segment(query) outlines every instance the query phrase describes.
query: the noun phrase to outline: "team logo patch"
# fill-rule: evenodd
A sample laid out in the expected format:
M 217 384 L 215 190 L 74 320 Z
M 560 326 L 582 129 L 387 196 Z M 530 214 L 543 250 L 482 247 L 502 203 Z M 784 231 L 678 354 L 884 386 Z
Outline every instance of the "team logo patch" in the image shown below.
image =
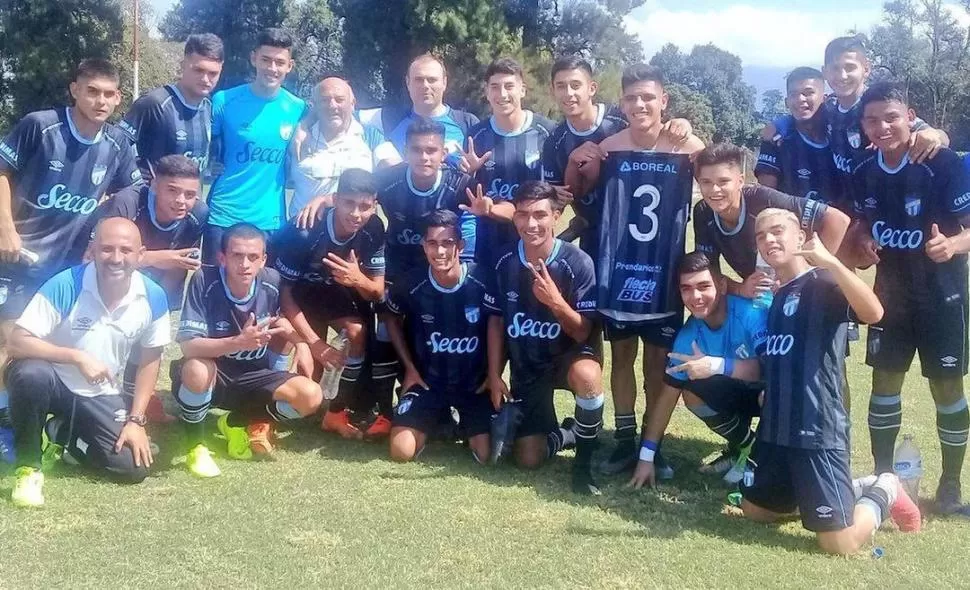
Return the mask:
M 516 302 L 519 296 L 517 292 L 513 291 L 510 291 L 506 294 L 508 301 L 512 302 Z
M 807 178 L 811 176 L 811 172 L 808 168 L 802 168 L 797 170 L 797 173 L 799 177 L 804 179 Z
M 951 355 L 948 355 L 941 358 L 940 361 L 943 367 L 949 368 L 955 367 L 958 360 L 957 358 Z
M 466 320 L 470 323 L 478 323 L 480 316 L 480 311 L 479 307 L 475 306 L 468 306 L 464 309 Z
M 95 165 L 92 170 L 90 178 L 92 183 L 98 185 L 102 183 L 105 177 L 107 171 L 107 167 L 103 165 Z
M 230 330 L 230 323 L 227 321 L 217 321 L 215 326 L 216 331 L 223 332 Z
M 288 141 L 292 137 L 293 131 L 293 125 L 281 125 L 280 130 L 280 135 L 282 139 Z
M 413 394 L 407 395 L 401 400 L 397 406 L 396 411 L 397 414 L 402 415 L 408 412 L 413 402 Z
M 859 148 L 861 144 L 861 136 L 858 130 L 848 131 L 847 135 L 848 141 L 851 147 L 855 149 Z
M 63 170 L 64 166 L 63 162 L 59 160 L 51 160 L 49 163 L 49 170 L 56 172 L 60 172 Z
M 525 162 L 527 167 L 531 169 L 535 168 L 540 159 L 540 152 L 527 152 L 525 155 Z
M 677 332 L 674 328 L 667 326 L 666 326 L 661 329 L 661 332 L 664 336 L 671 337 Z
M 740 344 L 735 350 L 735 356 L 739 359 L 749 359 L 749 353 L 745 344 Z
M 794 315 L 797 311 L 800 299 L 800 293 L 790 293 L 786 298 L 783 307 L 783 311 L 786 316 L 790 317 Z
M 829 506 L 825 505 L 821 505 L 816 508 L 816 512 L 819 518 L 827 519 L 832 517 L 833 508 Z
M 496 165 L 494 159 L 489 159 L 484 163 L 484 167 L 485 169 L 490 171 L 495 169 Z
M 621 163 L 620 168 L 620 172 L 631 172 L 632 168 L 629 162 L 625 161 Z
M 423 314 L 421 317 L 423 322 L 426 323 L 434 323 L 435 319 L 434 315 L 428 314 Z
M 179 141 L 184 141 L 188 138 L 186 131 L 180 129 L 176 131 L 176 139 Z
M 918 197 L 905 197 L 905 210 L 908 216 L 913 217 L 918 216 L 921 211 L 921 199 Z

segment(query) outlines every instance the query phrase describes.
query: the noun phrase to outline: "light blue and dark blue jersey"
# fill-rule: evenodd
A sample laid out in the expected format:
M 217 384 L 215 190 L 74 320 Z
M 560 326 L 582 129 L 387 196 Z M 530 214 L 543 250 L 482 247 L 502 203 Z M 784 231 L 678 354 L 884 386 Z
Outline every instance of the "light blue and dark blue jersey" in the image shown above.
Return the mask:
M 388 312 L 404 317 L 408 344 L 418 371 L 431 389 L 455 396 L 472 393 L 484 382 L 487 364 L 487 333 L 488 317 L 483 309 L 486 292 L 486 278 L 482 268 L 471 262 L 462 264 L 461 279 L 457 285 L 447 288 L 437 283 L 428 269 L 415 269 L 389 290 L 386 305 Z
M 328 266 L 322 262 L 331 253 L 345 260 L 349 258 L 351 250 L 355 253 L 364 274 L 370 277 L 383 276 L 385 271 L 384 223 L 377 215 L 373 215 L 366 224 L 351 236 L 343 240 L 337 239 L 334 227 L 335 209 L 329 208 L 323 220 L 310 229 L 300 229 L 291 221 L 274 239 L 274 250 L 278 253 L 275 260 L 275 267 L 285 281 L 302 282 L 320 286 L 335 286 L 348 289 L 335 282 Z M 327 301 L 319 301 L 320 305 L 327 306 Z
M 285 221 L 285 194 L 288 147 L 306 108 L 305 102 L 282 87 L 273 98 L 265 98 L 255 95 L 248 84 L 215 93 L 213 100 L 212 136 L 219 149 L 219 158 L 223 165 L 223 173 L 214 181 L 209 194 L 210 224 L 224 228 L 240 222 L 247 222 L 267 231 L 279 229 Z
M 836 166 L 827 136 L 822 142 L 816 142 L 796 130 L 781 140 L 780 145 L 773 141 L 762 141 L 755 170 L 756 175 L 764 173 L 771 174 L 777 177 L 778 181 L 777 189 L 784 193 L 829 204 L 845 211 L 851 211 L 851 203 L 847 203 L 842 175 Z
M 154 165 L 163 156 L 175 154 L 184 155 L 197 163 L 201 172 L 207 168 L 211 136 L 212 104 L 207 96 L 197 105 L 189 104 L 175 85 L 163 85 L 136 99 L 118 126 L 137 148 L 138 165 L 147 181 L 154 177 Z

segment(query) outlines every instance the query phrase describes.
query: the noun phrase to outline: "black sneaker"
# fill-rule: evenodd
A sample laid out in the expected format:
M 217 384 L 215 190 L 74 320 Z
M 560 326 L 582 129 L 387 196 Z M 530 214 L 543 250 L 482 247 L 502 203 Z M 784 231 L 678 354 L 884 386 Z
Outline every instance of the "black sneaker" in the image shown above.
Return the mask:
M 945 480 L 941 479 L 936 494 L 936 509 L 939 514 L 970 517 L 970 507 L 962 502 L 961 485 L 959 480 L 955 480 L 949 479 Z
M 601 496 L 602 492 L 596 483 L 592 475 L 591 465 L 586 465 L 574 464 L 572 469 L 571 480 L 572 491 L 577 494 L 591 496 Z
M 599 467 L 601 472 L 606 475 L 615 475 L 633 470 L 638 462 L 638 450 L 636 440 L 625 440 L 618 441 L 613 451 L 607 459 L 601 463 Z
M 573 441 L 570 443 L 564 443 L 562 450 L 567 450 L 572 449 L 576 447 L 575 438 L 575 431 L 576 421 L 574 417 L 565 417 L 560 424 L 560 428 L 564 430 L 573 432 Z
M 496 415 L 492 416 L 490 427 L 490 463 L 494 465 L 506 454 L 512 449 L 517 429 L 524 417 L 523 413 L 516 402 L 506 402 Z

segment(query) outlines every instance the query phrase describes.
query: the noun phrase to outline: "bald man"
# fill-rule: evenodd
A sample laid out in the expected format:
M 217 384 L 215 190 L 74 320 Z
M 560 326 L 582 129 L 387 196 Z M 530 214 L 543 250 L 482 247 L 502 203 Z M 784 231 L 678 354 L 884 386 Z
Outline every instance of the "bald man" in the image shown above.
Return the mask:
M 6 369 L 17 466 L 11 498 L 16 506 L 33 507 L 44 505 L 42 463 L 47 465 L 63 456 L 66 462 L 77 463 L 122 482 L 135 483 L 143 481 L 154 458 L 146 432 L 144 411 L 155 386 L 163 347 L 170 342 L 168 307 L 164 289 L 137 271 L 145 251 L 136 225 L 128 219 L 110 218 L 100 221 L 88 251 L 90 262 L 61 271 L 42 285 L 16 323 L 7 347 L 12 361 Z M 121 376 L 132 348 L 137 345 L 142 351 L 135 378 L 134 398 L 122 395 Z
M 330 206 L 339 176 L 344 170 L 355 168 L 371 171 L 379 167 L 401 163 L 401 157 L 379 128 L 361 124 L 354 117 L 356 102 L 352 88 L 345 80 L 337 77 L 329 77 L 321 81 L 313 90 L 313 124 L 307 132 L 301 125 L 291 146 L 290 173 L 295 189 L 288 211 L 288 218 L 296 217 L 315 197 L 324 197 L 317 200 L 317 205 Z

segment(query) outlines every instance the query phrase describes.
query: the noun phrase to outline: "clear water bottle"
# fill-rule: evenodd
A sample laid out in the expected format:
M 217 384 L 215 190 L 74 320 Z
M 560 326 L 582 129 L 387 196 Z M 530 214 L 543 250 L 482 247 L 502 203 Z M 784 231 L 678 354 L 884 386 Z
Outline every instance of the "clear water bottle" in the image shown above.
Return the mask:
M 766 275 L 767 279 L 773 283 L 775 279 L 775 270 L 763 258 L 760 253 L 757 254 L 756 267 L 756 272 L 760 272 Z M 773 298 L 773 292 L 769 289 L 758 293 L 754 300 L 754 307 L 764 309 L 770 308 Z
M 914 500 L 918 499 L 920 481 L 922 474 L 922 465 L 921 454 L 911 435 L 907 433 L 895 451 L 893 469 L 907 493 Z
M 337 395 L 341 376 L 343 369 L 343 365 L 336 367 L 329 366 L 325 368 L 322 376 L 320 382 L 324 400 L 333 400 Z M 345 331 L 341 330 L 337 335 L 328 342 L 329 346 L 339 351 L 344 351 L 349 342 Z

